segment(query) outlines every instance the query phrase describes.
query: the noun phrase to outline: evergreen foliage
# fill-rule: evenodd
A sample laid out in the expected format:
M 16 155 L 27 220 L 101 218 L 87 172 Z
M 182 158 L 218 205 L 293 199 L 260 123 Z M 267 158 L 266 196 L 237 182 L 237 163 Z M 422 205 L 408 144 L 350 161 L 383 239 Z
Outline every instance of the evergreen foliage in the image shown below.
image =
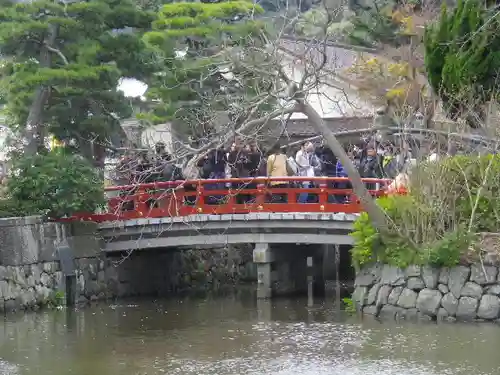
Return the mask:
M 450 117 L 454 119 L 470 113 L 481 114 L 484 109 L 484 104 L 489 101 L 498 99 L 498 74 L 500 67 L 500 20 L 496 9 L 485 8 L 483 3 L 476 0 L 460 0 L 456 8 L 449 11 L 444 5 L 440 17 L 436 23 L 427 27 L 425 34 L 425 65 L 429 81 L 433 89 L 441 98 Z
M 398 9 L 400 5 L 399 3 L 391 0 L 375 0 L 370 6 L 360 5 L 352 2 L 351 7 L 355 13 L 350 19 L 352 25 L 348 31 L 348 38 L 351 43 L 357 45 L 374 48 L 382 44 L 398 47 L 409 43 L 409 33 L 407 29 L 407 20 Z
M 333 12 L 328 12 L 322 7 L 315 7 L 302 14 L 294 25 L 293 33 L 306 36 L 307 37 L 316 37 L 321 38 L 325 37 L 325 31 L 329 38 L 338 42 L 348 42 L 347 37 L 353 29 L 353 26 L 349 18 L 344 19 L 341 10 L 342 6 L 340 3 Z
M 44 0 L 21 2 L 10 0 L 2 0 L 0 4 L 0 44 L 2 56 L 3 94 L 11 124 L 19 130 L 26 125 L 29 112 L 37 98 L 43 97 L 42 105 L 34 123 L 42 124 L 41 137 L 53 133 L 58 139 L 68 141 L 76 150 L 90 159 L 89 139 L 105 145 L 120 131 L 119 119 L 131 116 L 131 107 L 121 92 L 116 89 L 121 77 L 145 78 L 152 70 L 153 55 L 147 51 L 146 45 L 142 39 L 142 32 L 150 27 L 154 14 L 140 9 L 133 0 L 91 0 L 83 2 L 63 2 Z
M 373 7 L 357 8 L 356 14 L 351 18 L 352 28 L 349 34 L 349 39 L 353 44 L 368 47 L 375 47 L 381 42 L 391 44 L 395 44 L 397 40 L 396 33 L 399 27 L 390 16 L 390 13 L 385 10 L 391 7 L 387 4 L 380 4 L 380 2 L 374 2 Z
M 201 143 L 214 132 L 214 124 L 218 120 L 213 116 L 218 112 L 229 113 L 231 120 L 237 121 L 251 106 L 250 102 L 270 85 L 265 79 L 252 73 L 248 66 L 261 67 L 266 57 L 258 48 L 264 45 L 265 26 L 253 16 L 264 12 L 260 6 L 246 0 L 228 0 L 230 1 L 205 3 L 179 2 L 164 5 L 160 11 L 158 19 L 153 24 L 153 30 L 145 34 L 144 39 L 164 62 L 163 68 L 148 81 L 150 87 L 146 96 L 153 105 L 152 112 L 147 116 L 154 124 L 174 119 L 182 122 L 185 132 Z
M 256 2 L 267 12 L 278 12 L 289 7 L 288 1 L 286 0 L 260 0 Z
M 32 156 L 22 156 L 16 160 L 7 184 L 6 199 L 0 201 L 0 212 L 2 216 L 33 215 L 41 215 L 53 218 L 67 216 L 79 212 L 93 212 L 104 203 L 104 191 L 102 181 L 98 173 L 88 161 L 81 157 L 68 153 L 64 148 L 57 148 L 53 151 Z

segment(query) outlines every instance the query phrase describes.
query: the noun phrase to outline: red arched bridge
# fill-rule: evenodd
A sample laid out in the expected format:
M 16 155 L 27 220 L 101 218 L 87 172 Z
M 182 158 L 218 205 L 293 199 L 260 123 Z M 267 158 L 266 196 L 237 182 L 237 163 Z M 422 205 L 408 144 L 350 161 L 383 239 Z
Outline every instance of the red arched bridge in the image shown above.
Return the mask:
M 336 265 L 349 258 L 348 251 L 353 239 L 349 235 L 353 223 L 362 208 L 352 190 L 348 178 L 312 178 L 296 177 L 276 179 L 262 177 L 256 178 L 162 182 L 105 188 L 108 195 L 107 213 L 80 214 L 66 220 L 92 221 L 97 223 L 97 237 L 103 252 L 110 253 L 136 250 L 159 249 L 158 254 L 168 251 L 233 244 L 249 243 L 254 244 L 253 255 L 258 281 L 257 294 L 258 298 L 267 298 L 273 295 L 292 291 L 297 292 L 308 288 L 309 275 L 321 285 L 321 280 L 333 280 L 338 271 Z M 373 197 L 383 195 L 390 180 L 373 179 L 363 179 Z M 306 188 L 305 183 L 312 183 Z
M 348 245 L 352 243 L 349 233 L 353 222 L 362 210 L 361 204 L 352 191 L 348 178 L 318 177 L 314 178 L 300 177 L 276 178 L 258 177 L 258 178 L 195 180 L 149 183 L 137 185 L 117 186 L 105 188 L 108 195 L 107 213 L 83 213 L 68 219 L 98 222 L 99 234 L 103 241 L 103 251 L 109 252 L 153 248 L 207 246 L 234 243 L 296 243 Z M 383 195 L 387 186 L 393 180 L 381 179 L 362 179 L 373 196 Z M 304 187 L 305 183 L 310 183 L 310 187 Z

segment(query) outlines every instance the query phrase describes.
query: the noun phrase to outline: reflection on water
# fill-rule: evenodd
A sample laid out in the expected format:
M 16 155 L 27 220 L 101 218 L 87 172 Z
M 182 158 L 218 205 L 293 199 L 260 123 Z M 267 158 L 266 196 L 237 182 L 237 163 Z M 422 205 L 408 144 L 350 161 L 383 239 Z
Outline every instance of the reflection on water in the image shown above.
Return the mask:
M 242 374 L 267 375 L 334 375 L 460 375 L 464 374 L 491 375 L 499 373 L 500 357 L 497 353 L 500 343 L 500 327 L 491 324 L 477 325 L 443 324 L 380 323 L 374 320 L 343 319 L 337 315 L 333 307 L 325 304 L 308 309 L 306 300 L 280 300 L 257 305 L 254 299 L 224 297 L 213 299 L 188 299 L 151 302 L 140 301 L 115 305 L 101 305 L 75 312 L 57 311 L 9 317 L 0 323 L 0 374 L 77 375 L 151 375 L 155 374 L 216 375 Z

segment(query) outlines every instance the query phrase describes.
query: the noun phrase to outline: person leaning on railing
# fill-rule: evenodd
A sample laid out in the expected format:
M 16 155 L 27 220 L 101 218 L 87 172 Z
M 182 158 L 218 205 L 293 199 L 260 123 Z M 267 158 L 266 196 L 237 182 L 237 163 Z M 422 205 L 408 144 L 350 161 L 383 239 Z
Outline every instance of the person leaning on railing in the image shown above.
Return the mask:
M 347 178 L 349 176 L 348 175 L 343 166 L 339 160 L 338 159 L 336 163 L 335 170 L 336 172 L 335 177 L 343 178 Z M 332 195 L 333 201 L 330 202 L 330 196 L 329 199 L 329 203 L 346 203 L 349 198 L 349 197 L 344 194 L 342 195 Z M 339 182 L 341 181 L 334 183 L 334 188 L 339 189 L 346 189 L 351 188 L 351 185 L 349 181 L 345 181 Z
M 231 178 L 246 178 L 251 177 L 250 172 L 251 162 L 249 153 L 243 146 L 242 141 L 237 141 L 234 148 L 228 154 L 227 158 L 227 162 L 231 168 Z M 249 198 L 248 194 L 244 194 L 243 190 L 247 187 L 248 182 L 237 182 L 232 184 L 233 190 L 237 192 L 235 199 L 238 204 L 243 204 L 248 202 Z
M 360 163 L 360 169 L 359 167 L 361 177 L 366 178 L 381 178 L 383 174 L 382 171 L 382 161 L 380 155 L 378 155 L 376 146 L 370 143 L 369 143 L 363 153 Z M 371 190 L 375 190 L 377 187 L 375 183 L 366 183 L 367 189 Z
M 257 144 L 256 140 L 250 140 L 245 146 L 245 151 L 247 155 L 248 161 L 247 165 L 248 171 L 248 177 L 259 177 L 260 168 L 262 163 L 263 158 L 262 153 Z M 250 181 L 245 184 L 245 189 L 255 190 L 258 184 L 254 181 Z M 255 200 L 255 195 L 251 194 L 247 194 L 245 200 L 246 202 L 250 202 Z
M 311 165 L 311 156 L 314 151 L 314 145 L 309 141 L 302 143 L 301 149 L 297 153 L 295 157 L 295 161 L 299 168 L 299 176 L 306 177 L 315 177 L 315 170 L 313 165 Z M 298 203 L 307 203 L 309 198 L 309 193 L 305 192 L 299 194 Z M 307 181 L 302 181 L 302 187 L 307 189 L 311 187 L 311 182 Z
M 273 145 L 273 147 L 267 160 L 267 177 L 278 178 L 290 176 L 293 176 L 293 171 L 291 167 L 288 162 L 287 157 L 283 152 L 279 144 Z M 271 194 L 271 203 L 287 203 L 287 198 L 286 194 Z M 270 181 L 269 184 L 271 188 L 286 188 L 289 186 L 287 182 L 283 181 Z

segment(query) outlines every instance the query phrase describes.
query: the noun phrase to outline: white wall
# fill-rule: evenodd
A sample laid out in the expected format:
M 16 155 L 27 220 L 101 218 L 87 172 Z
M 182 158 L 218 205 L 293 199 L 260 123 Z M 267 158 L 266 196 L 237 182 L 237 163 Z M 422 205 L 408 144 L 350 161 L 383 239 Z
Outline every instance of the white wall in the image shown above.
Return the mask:
M 172 123 L 165 123 L 146 127 L 143 131 L 141 137 L 141 142 L 144 147 L 154 148 L 154 146 L 157 142 L 161 142 L 165 143 L 167 151 L 172 154 L 174 150 L 173 149 L 173 142 Z
M 329 79 L 327 73 L 323 73 L 318 86 L 310 90 L 306 97 L 311 106 L 317 111 L 322 118 L 366 117 L 374 115 L 375 109 L 373 105 L 355 93 L 355 89 L 343 88 L 336 88 L 342 85 L 333 78 Z M 304 75 L 304 68 L 302 64 L 290 57 L 286 57 L 283 61 L 284 70 L 295 82 L 299 83 Z M 294 113 L 291 118 L 294 119 L 307 117 L 301 113 Z

